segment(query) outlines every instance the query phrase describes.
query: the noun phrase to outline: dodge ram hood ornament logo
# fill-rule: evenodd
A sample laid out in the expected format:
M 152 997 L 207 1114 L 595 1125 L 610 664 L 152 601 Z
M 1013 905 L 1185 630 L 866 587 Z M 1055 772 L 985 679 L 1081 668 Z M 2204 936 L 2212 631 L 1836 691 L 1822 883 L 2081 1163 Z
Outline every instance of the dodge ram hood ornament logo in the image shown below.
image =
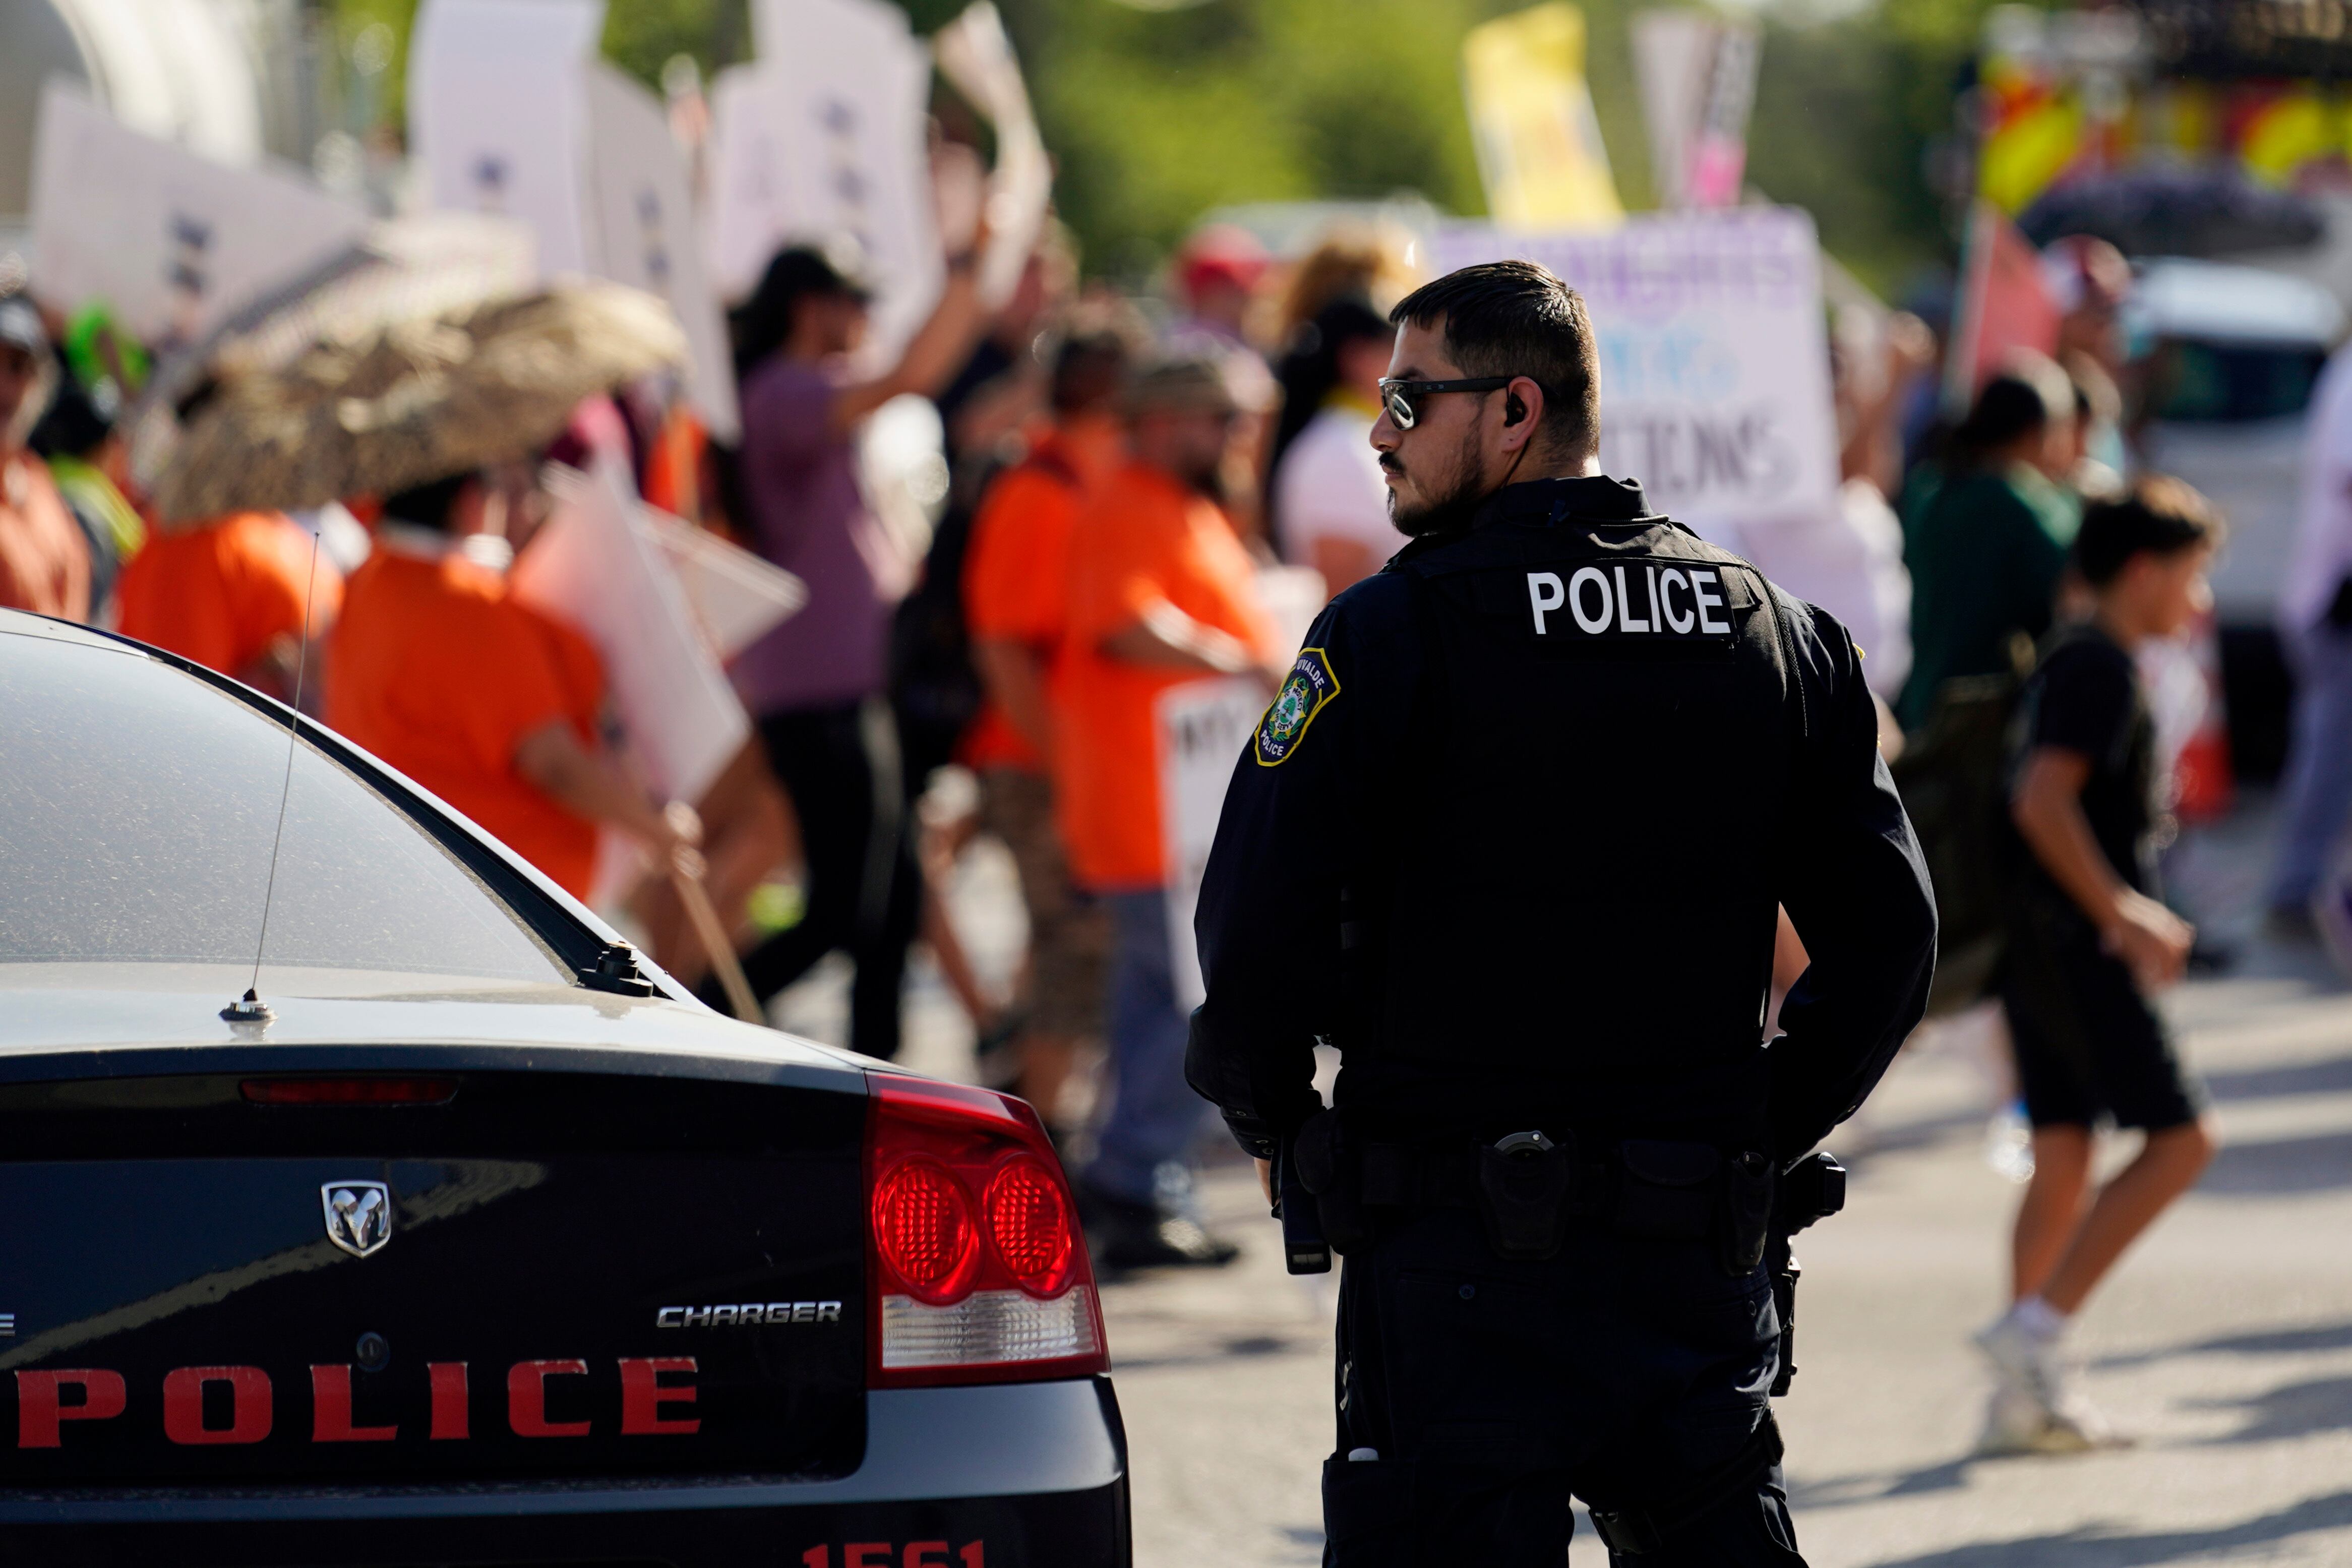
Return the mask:
M 355 1257 L 365 1258 L 381 1249 L 388 1242 L 393 1223 L 389 1189 L 379 1181 L 341 1181 L 325 1184 L 320 1190 L 327 1236 L 333 1245 Z

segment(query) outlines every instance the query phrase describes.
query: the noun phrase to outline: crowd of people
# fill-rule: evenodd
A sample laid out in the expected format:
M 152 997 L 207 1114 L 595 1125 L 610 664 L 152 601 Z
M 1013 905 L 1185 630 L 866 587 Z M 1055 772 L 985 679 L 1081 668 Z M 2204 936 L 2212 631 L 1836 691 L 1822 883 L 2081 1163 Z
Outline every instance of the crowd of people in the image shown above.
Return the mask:
M 562 438 L 384 496 L 347 498 L 367 530 L 261 510 L 165 526 L 144 503 L 127 465 L 122 416 L 149 374 L 145 355 L 96 308 L 66 316 L 17 291 L 0 300 L 0 605 L 111 626 L 290 700 L 306 668 L 303 704 L 457 806 L 572 892 L 591 891 L 600 828 L 617 829 L 663 865 L 695 850 L 761 1005 L 836 952 L 852 964 L 849 1044 L 877 1058 L 898 1053 L 908 952 L 928 942 L 972 1016 L 985 1071 L 1020 1090 L 1083 1156 L 1077 1186 L 1106 1267 L 1223 1263 L 1234 1251 L 1202 1224 L 1189 1173 L 1208 1111 L 1182 1081 L 1186 1021 L 1171 965 L 1168 856 L 1151 715 L 1160 693 L 1206 675 L 1256 679 L 1270 696 L 1292 661 L 1257 584 L 1273 563 L 1313 570 L 1331 595 L 1378 570 L 1401 544 L 1373 434 L 1399 299 L 1417 281 L 1402 236 L 1349 227 L 1285 261 L 1237 227 L 1207 226 L 1179 250 L 1158 310 L 1080 282 L 1066 243 L 1049 231 L 1008 303 L 982 305 L 973 253 L 950 256 L 937 305 L 885 363 L 864 352 L 872 295 L 854 254 L 818 244 L 784 248 L 732 318 L 743 437 L 723 449 L 659 389 L 620 387 L 583 406 Z M 1990 370 L 1957 421 L 1938 418 L 1936 336 L 1899 312 L 1832 335 L 1843 483 L 1836 515 L 1756 527 L 1731 543 L 1856 633 L 1889 757 L 1937 733 L 1955 700 L 1990 679 L 2019 740 L 1997 758 L 2020 853 L 2009 921 L 2048 963 L 2000 969 L 2037 1165 L 2017 1226 L 2016 1309 L 1988 1334 L 2021 1445 L 2098 1440 L 2050 1348 L 2106 1266 L 2211 1154 L 2201 1100 L 2146 997 L 2185 966 L 2193 933 L 2163 902 L 2143 851 L 2158 834 L 2162 773 L 2134 659 L 2191 621 L 2220 523 L 2183 486 L 2126 477 L 2136 388 L 2117 319 L 2130 268 L 2098 242 L 2063 242 L 2045 258 L 2066 310 L 2058 355 L 2013 354 Z M 740 652 L 729 671 L 756 736 L 700 801 L 660 801 L 642 784 L 608 722 L 609 673 L 580 631 L 511 593 L 509 568 L 547 510 L 542 463 L 617 464 L 649 501 L 741 542 L 805 584 L 808 605 Z M 1016 866 L 1030 932 L 1013 995 L 993 996 L 973 977 L 938 897 L 942 868 L 973 831 L 1001 838 Z M 938 405 L 950 470 L 943 512 L 924 539 L 878 503 L 860 445 L 868 417 L 908 394 Z M 2298 752 L 2297 842 L 2331 840 L 2344 817 L 2343 738 L 2311 720 Z M 656 957 L 723 1004 L 722 979 L 660 877 L 628 900 Z M 2091 1129 L 2103 1115 L 2150 1132 L 2142 1158 L 2094 1202 L 2086 1194 Z M 971 817 L 944 824 L 920 808 L 935 773 L 952 763 L 977 780 Z M 1108 1061 L 1108 1110 L 1070 1091 L 1097 1046 Z M 1784 923 L 1776 981 L 1782 990 L 1804 966 L 1801 935 Z M 783 868 L 798 897 L 782 913 L 759 894 Z M 2343 592 L 2313 610 L 2341 636 Z

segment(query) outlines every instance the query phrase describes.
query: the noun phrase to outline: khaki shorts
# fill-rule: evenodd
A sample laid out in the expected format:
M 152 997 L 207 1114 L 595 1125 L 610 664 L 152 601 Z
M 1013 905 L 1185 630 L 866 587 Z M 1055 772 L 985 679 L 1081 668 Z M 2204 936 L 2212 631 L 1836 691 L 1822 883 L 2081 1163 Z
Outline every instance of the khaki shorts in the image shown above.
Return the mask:
M 982 826 L 1006 844 L 1015 861 L 1030 924 L 1031 975 L 1027 1003 L 1030 1026 L 1040 1034 L 1072 1039 L 1101 1037 L 1105 1025 L 1111 932 L 1108 909 L 1075 886 L 1055 823 L 1051 782 L 1021 770 L 987 768 L 981 775 L 980 808 Z

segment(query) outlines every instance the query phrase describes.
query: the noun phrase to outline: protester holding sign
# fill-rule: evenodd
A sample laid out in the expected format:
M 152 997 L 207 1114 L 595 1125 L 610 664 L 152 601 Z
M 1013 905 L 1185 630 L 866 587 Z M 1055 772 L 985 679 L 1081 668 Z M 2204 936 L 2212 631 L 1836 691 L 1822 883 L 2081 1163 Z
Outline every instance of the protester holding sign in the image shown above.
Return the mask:
M 846 367 L 868 329 L 870 291 L 846 256 L 799 246 L 779 252 L 735 321 L 744 432 L 741 469 L 750 527 L 761 554 L 807 584 L 810 607 L 747 647 L 731 671 L 777 773 L 799 813 L 808 856 L 803 919 L 746 956 L 743 970 L 762 1003 L 836 948 L 848 951 L 857 967 L 851 1005 L 851 1047 L 886 1059 L 898 1051 L 901 978 L 920 917 L 920 874 L 914 850 L 915 822 L 886 694 L 892 611 L 912 584 L 914 565 L 875 514 L 861 484 L 856 437 L 864 419 L 898 395 L 936 395 L 969 355 L 983 325 L 973 251 L 950 258 L 943 295 L 892 368 L 872 380 L 852 380 Z
M 488 477 L 468 469 L 388 497 L 373 554 L 351 578 L 327 669 L 326 722 L 460 809 L 577 898 L 588 898 L 594 872 L 597 823 L 608 823 L 637 838 L 664 861 L 699 836 L 690 811 L 662 807 L 629 779 L 598 739 L 607 676 L 594 650 L 578 632 L 509 595 L 498 515 L 531 488 L 527 470 L 517 466 Z
M 1109 905 L 1114 927 L 1108 1026 L 1117 1099 L 1078 1186 L 1100 1262 L 1114 1268 L 1165 1264 L 1223 1265 L 1236 1249 L 1207 1233 L 1190 1211 L 1190 1163 L 1207 1114 L 1182 1078 L 1187 1023 L 1173 985 L 1165 885 L 1169 878 L 1152 716 L 1156 699 L 1190 679 L 1266 671 L 1267 689 L 1286 657 L 1255 598 L 1253 563 L 1227 516 L 1209 495 L 1241 405 L 1218 361 L 1186 357 L 1145 371 L 1128 392 L 1132 458 L 1104 487 L 1079 522 L 1072 562 L 1069 619 L 1054 757 L 1059 817 L 1076 880 Z

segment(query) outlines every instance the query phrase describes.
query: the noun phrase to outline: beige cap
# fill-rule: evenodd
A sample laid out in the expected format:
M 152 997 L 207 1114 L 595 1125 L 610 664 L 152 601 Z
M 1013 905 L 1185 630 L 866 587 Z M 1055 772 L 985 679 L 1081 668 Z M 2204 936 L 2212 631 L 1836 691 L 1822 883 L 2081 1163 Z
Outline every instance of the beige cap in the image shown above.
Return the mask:
M 1166 359 L 1144 367 L 1131 378 L 1121 401 L 1129 415 L 1150 412 L 1198 412 L 1231 415 L 1245 406 L 1224 370 L 1216 361 L 1202 355 Z

